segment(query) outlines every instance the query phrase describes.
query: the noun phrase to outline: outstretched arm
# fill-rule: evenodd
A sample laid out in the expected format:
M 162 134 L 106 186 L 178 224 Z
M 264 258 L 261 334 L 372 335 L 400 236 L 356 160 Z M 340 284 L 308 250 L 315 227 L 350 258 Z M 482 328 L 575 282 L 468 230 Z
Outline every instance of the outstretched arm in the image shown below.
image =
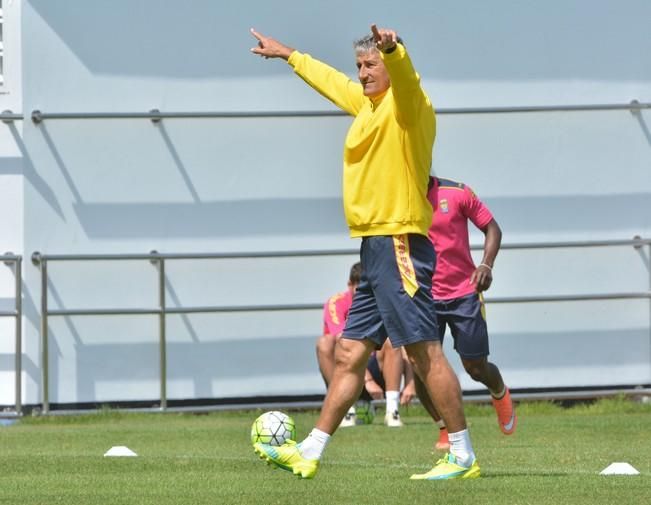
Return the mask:
M 250 32 L 258 41 L 257 47 L 251 48 L 251 52 L 266 58 L 281 58 L 287 61 L 294 49 L 281 43 L 274 39 L 263 35 L 251 28 Z
M 326 98 L 345 111 L 355 116 L 363 104 L 364 98 L 361 84 L 351 81 L 347 75 L 335 69 L 272 38 L 262 34 L 251 28 L 251 34 L 258 42 L 257 47 L 250 48 L 252 53 L 266 58 L 280 58 L 288 62 L 294 69 L 295 73 L 299 76 L 309 85 Z

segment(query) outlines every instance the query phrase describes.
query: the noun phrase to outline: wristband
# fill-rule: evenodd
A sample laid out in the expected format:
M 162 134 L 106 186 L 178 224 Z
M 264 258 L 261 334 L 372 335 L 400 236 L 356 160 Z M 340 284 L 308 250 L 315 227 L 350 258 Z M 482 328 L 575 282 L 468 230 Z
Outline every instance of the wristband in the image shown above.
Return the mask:
M 480 263 L 478 266 L 478 267 L 483 266 L 487 268 L 492 272 L 492 267 L 491 267 L 488 265 L 484 263 Z

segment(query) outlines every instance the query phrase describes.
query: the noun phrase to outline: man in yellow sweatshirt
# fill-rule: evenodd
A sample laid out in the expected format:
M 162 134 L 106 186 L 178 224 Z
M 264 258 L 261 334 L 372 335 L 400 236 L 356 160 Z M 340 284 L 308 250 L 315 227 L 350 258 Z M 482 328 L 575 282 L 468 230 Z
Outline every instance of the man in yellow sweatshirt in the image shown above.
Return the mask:
M 369 355 L 389 337 L 394 347 L 403 346 L 415 371 L 426 386 L 449 431 L 450 451 L 429 471 L 410 478 L 432 480 L 479 477 L 480 473 L 466 425 L 459 382 L 443 353 L 439 338 L 431 286 L 435 254 L 427 235 L 433 213 L 427 194 L 435 127 L 434 110 L 401 40 L 394 31 L 371 25 L 371 34 L 354 43 L 359 84 L 333 68 L 272 38 L 251 30 L 259 44 L 250 51 L 263 57 L 284 59 L 307 84 L 355 118 L 345 139 L 343 189 L 344 210 L 351 236 L 362 238 L 361 250 L 362 278 L 355 295 L 343 334 L 336 347 L 336 366 L 318 421 L 306 439 L 297 445 L 294 441 L 279 447 L 258 443 L 253 447 L 262 459 L 305 478 L 314 478 L 327 443 L 363 387 L 364 371 Z

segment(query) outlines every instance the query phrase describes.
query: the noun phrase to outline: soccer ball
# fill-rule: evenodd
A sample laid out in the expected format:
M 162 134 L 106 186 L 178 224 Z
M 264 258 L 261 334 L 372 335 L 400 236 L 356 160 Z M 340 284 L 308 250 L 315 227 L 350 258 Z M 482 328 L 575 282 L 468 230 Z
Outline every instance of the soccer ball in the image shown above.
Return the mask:
M 284 413 L 279 411 L 270 411 L 262 414 L 255 420 L 251 428 L 251 442 L 254 444 L 259 442 L 275 446 L 279 446 L 290 440 L 295 440 L 296 436 L 296 430 L 294 421 L 291 417 Z

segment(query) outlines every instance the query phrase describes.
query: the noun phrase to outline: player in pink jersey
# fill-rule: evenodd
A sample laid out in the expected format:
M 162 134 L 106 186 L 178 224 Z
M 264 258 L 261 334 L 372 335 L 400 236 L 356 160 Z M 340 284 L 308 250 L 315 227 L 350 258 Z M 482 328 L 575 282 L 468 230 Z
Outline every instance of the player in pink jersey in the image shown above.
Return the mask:
M 435 301 L 441 341 L 448 325 L 453 336 L 455 350 L 459 353 L 464 368 L 473 379 L 485 385 L 490 392 L 500 428 L 504 434 L 513 434 L 516 424 L 516 415 L 510 395 L 497 366 L 487 360 L 489 352 L 488 337 L 482 294 L 492 284 L 492 268 L 501 244 L 501 230 L 489 209 L 468 186 L 454 181 L 431 177 L 428 197 L 434 210 L 433 221 L 428 234 L 438 255 L 432 285 L 432 294 Z M 435 448 L 446 451 L 449 446 L 446 428 L 428 396 L 423 385 L 416 377 L 415 382 L 422 403 L 440 427 L 440 434 Z M 485 234 L 482 262 L 476 267 L 471 255 L 468 228 L 469 220 Z
M 378 400 L 386 397 L 386 409 L 385 424 L 389 427 L 399 427 L 403 426 L 399 413 L 399 402 L 409 403 L 415 394 L 412 384 L 405 388 L 401 397 L 400 388 L 403 371 L 403 362 L 401 348 L 394 349 L 387 340 L 381 350 L 371 355 L 365 372 L 364 387 L 360 400 L 366 404 L 364 408 L 372 408 L 370 401 L 374 399 Z M 323 334 L 317 341 L 316 349 L 320 372 L 327 387 L 330 383 L 335 365 L 335 345 L 337 340 L 343 332 L 356 288 L 361 278 L 361 263 L 356 263 L 352 267 L 350 272 L 347 291 L 330 296 L 324 307 L 324 318 Z M 358 425 L 355 404 L 348 411 L 339 427 L 348 427 Z

